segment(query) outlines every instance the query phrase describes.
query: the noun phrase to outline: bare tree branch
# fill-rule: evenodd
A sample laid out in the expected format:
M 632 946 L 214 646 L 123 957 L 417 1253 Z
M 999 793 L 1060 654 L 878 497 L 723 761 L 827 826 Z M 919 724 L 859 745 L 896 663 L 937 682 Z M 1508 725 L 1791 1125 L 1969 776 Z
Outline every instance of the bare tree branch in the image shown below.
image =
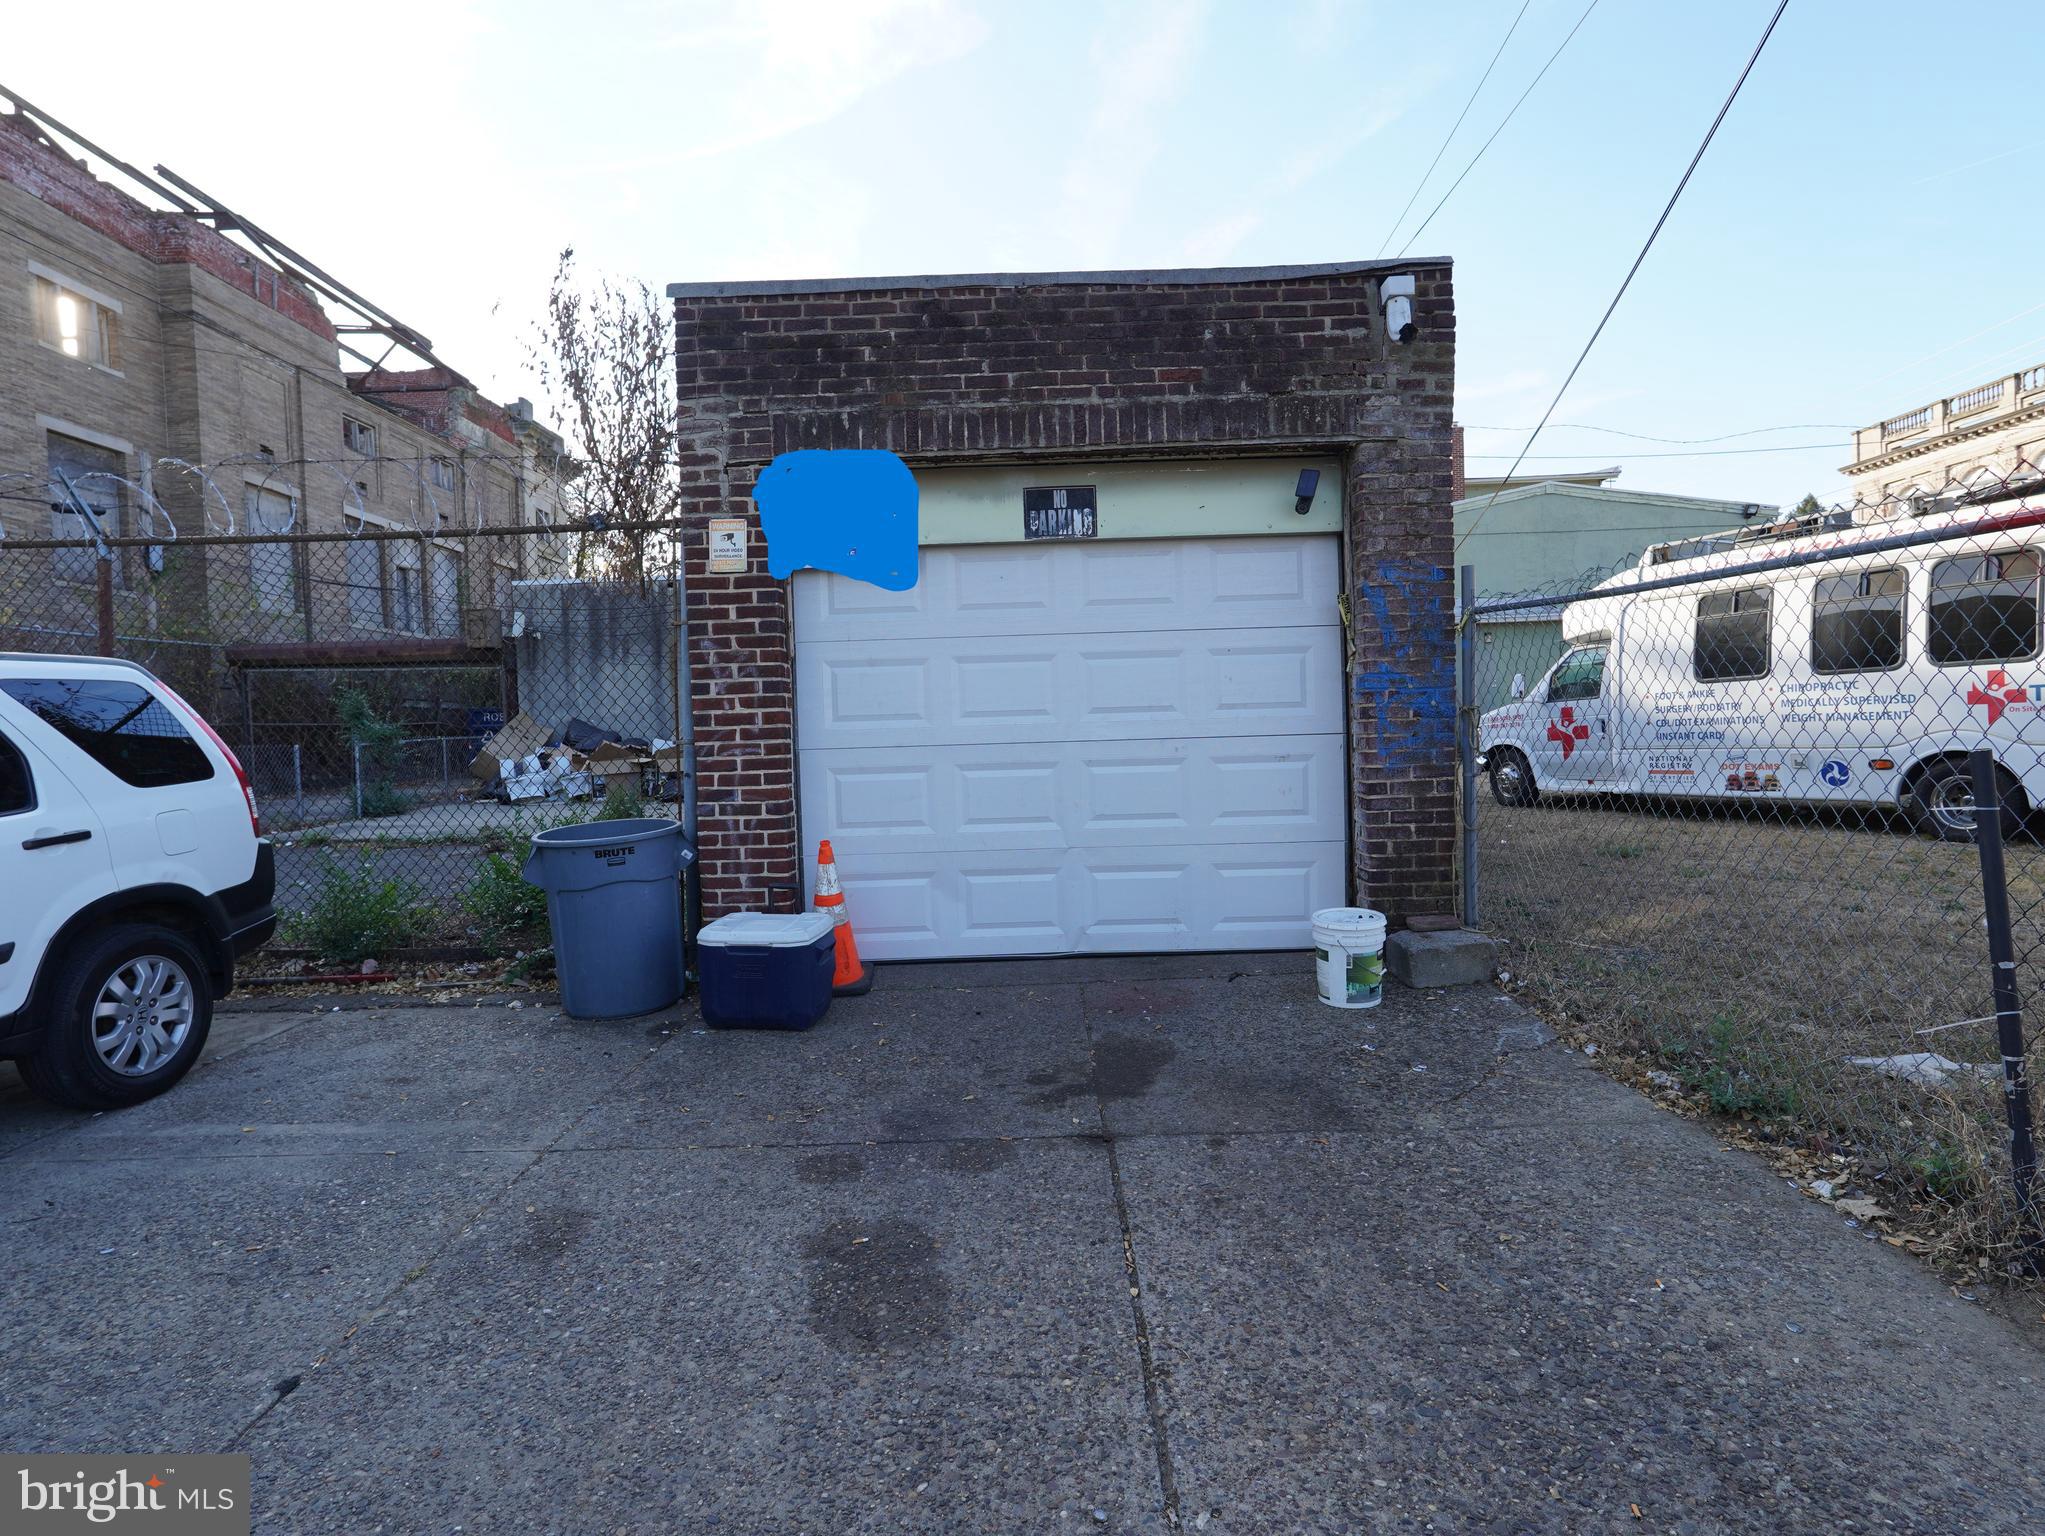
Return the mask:
M 644 282 L 598 278 L 590 288 L 579 283 L 573 248 L 562 251 L 548 292 L 545 316 L 529 348 L 549 408 L 568 439 L 577 470 L 566 493 L 581 517 L 616 529 L 583 535 L 577 558 L 577 573 L 644 576 L 673 557 L 668 536 L 616 526 L 672 519 L 680 509 L 672 319 L 664 304 Z

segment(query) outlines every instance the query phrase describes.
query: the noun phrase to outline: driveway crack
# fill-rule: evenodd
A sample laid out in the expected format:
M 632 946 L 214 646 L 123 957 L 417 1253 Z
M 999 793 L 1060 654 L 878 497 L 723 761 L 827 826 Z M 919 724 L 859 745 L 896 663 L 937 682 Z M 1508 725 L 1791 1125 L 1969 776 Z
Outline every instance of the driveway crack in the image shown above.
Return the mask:
M 1162 1398 L 1160 1374 L 1154 1356 L 1132 1223 L 1130 1218 L 1116 1136 L 1109 1125 L 1103 1097 L 1096 1086 L 1094 1096 L 1100 1129 L 1099 1138 L 1106 1151 L 1117 1220 L 1122 1241 L 1124 1264 L 1147 1414 L 1151 1431 L 1165 1519 L 1173 1528 L 1179 1525 L 1179 1496 L 1166 1416 Z M 1086 1023 L 1090 1065 L 1095 1044 L 1090 1019 Z

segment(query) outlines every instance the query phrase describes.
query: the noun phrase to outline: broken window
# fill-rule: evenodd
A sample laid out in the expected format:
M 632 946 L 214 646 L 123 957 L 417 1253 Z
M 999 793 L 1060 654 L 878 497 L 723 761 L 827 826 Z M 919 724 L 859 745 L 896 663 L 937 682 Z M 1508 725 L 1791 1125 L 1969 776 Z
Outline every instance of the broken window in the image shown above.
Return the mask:
M 376 429 L 371 424 L 344 416 L 342 425 L 344 447 L 363 456 L 374 457 L 376 453 Z
M 419 553 L 416 547 L 405 541 L 391 541 L 384 545 L 390 573 L 389 604 L 389 628 L 412 634 L 424 634 L 424 605 Z
M 69 356 L 115 371 L 119 368 L 119 315 L 116 307 L 38 275 L 33 278 L 33 304 L 37 340 Z
M 120 452 L 52 431 L 47 438 L 49 473 L 48 493 L 52 506 L 52 538 L 80 541 L 80 548 L 53 550 L 53 574 L 58 581 L 96 584 L 98 556 L 92 543 L 96 531 L 110 539 L 123 534 L 120 474 L 124 464 Z M 123 585 L 124 566 L 117 554 L 112 563 L 115 586 Z
M 429 476 L 431 484 L 438 489 L 453 491 L 456 485 L 456 470 L 453 461 L 443 457 L 434 457 L 429 462 Z
M 281 542 L 249 545 L 249 583 L 261 610 L 271 613 L 289 613 L 297 610 L 297 590 L 294 549 Z M 245 486 L 244 512 L 246 533 L 285 535 L 295 522 L 295 504 L 291 495 L 266 487 L 250 485 Z
M 428 550 L 428 570 L 430 578 L 430 604 L 431 634 L 442 637 L 458 636 L 461 632 L 460 609 L 460 558 L 454 551 L 435 545 Z
M 387 623 L 382 551 L 382 542 L 358 537 L 347 544 L 345 574 L 349 620 L 357 628 L 382 629 Z M 359 533 L 366 527 L 358 520 L 350 519 L 350 533 Z

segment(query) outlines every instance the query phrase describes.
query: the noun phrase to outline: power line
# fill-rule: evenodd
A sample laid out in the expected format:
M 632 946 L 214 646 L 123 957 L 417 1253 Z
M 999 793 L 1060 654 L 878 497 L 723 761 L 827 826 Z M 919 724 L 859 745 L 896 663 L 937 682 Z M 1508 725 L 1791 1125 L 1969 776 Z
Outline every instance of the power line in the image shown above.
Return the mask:
M 1700 457 L 1781 453 L 1823 450 L 1836 453 L 1846 451 L 1843 445 L 1834 442 L 1799 445 L 1665 452 L 1653 451 L 1628 454 L 1629 459 L 1693 458 Z M 1466 454 L 1464 458 L 1474 460 L 1497 460 L 1511 458 L 1516 466 L 1523 462 L 1591 459 L 1601 456 L 1593 453 L 1566 453 L 1530 455 L 1523 452 L 1517 456 L 1505 454 Z
M 1591 0 L 1585 10 L 1511 108 L 1423 221 L 1401 245 L 1400 256 L 1406 253 L 1499 136 L 1596 7 L 1598 0 Z
M 1524 459 L 1577 375 L 1638 272 L 1750 74 L 1787 7 L 1788 0 L 1779 0 L 1777 7 L 1614 296 L 1514 464 L 1513 469 Z M 1457 548 L 1472 535 L 1499 493 L 1495 491 L 1467 534 L 1457 541 Z M 1514 470 L 1509 468 L 1504 478 L 1509 481 Z
M 2045 308 L 2045 301 L 2040 301 L 1962 338 L 1946 344 L 1866 382 L 1870 384 L 1881 383 L 1913 370 L 1922 364 L 1944 355 Z
M 1381 257 L 1436 168 L 1448 146 L 1463 123 L 1530 5 L 1532 0 L 1522 0 L 1521 6 L 1464 106 L 1401 210 L 1390 227 L 1377 255 Z
M 1744 437 L 1782 431 L 1823 430 L 1857 430 L 1858 424 L 1832 423 L 1787 424 L 1739 431 L 1715 436 L 1688 438 L 1658 436 L 1587 424 L 1549 423 L 1549 430 L 1581 430 L 1620 436 L 1645 441 L 1686 445 L 1722 442 Z M 1527 432 L 1535 429 L 1524 426 L 1484 426 L 1462 423 L 1465 431 Z

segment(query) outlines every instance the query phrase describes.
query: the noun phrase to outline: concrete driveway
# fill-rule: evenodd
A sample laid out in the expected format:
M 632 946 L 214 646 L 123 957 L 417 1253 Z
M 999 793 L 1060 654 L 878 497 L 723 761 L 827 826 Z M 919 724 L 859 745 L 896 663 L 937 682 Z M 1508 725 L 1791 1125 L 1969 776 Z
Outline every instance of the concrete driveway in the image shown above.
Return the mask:
M 2020 1532 L 2045 1524 L 2045 1361 L 2033 1341 L 1694 1126 L 1601 1077 L 1498 995 L 1392 993 L 1373 1015 L 1320 1008 L 1302 958 L 1278 956 L 896 968 L 805 1037 L 704 1033 L 689 1010 L 621 1026 L 574 1025 L 543 1005 L 224 1011 L 214 1055 L 175 1093 L 132 1112 L 79 1120 L 0 1092 L 0 1187 L 12 1344 L 0 1369 L 0 1443 L 15 1451 L 244 1451 L 253 1457 L 259 1532 L 1318 1532 Z

